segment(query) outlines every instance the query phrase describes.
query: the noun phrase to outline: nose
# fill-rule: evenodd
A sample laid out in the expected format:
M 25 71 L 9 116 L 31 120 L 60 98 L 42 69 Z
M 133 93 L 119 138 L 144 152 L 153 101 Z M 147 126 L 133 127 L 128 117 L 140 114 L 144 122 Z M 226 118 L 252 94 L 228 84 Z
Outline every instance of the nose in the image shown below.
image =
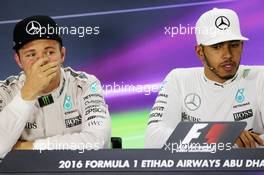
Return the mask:
M 226 42 L 223 46 L 223 50 L 222 48 L 223 53 L 223 57 L 221 57 L 225 60 L 230 60 L 232 57 L 231 47 L 230 49 L 231 46 L 227 43 Z
M 35 57 L 37 61 L 39 59 L 48 58 L 49 60 L 49 55 L 45 52 L 41 52 L 37 53 Z

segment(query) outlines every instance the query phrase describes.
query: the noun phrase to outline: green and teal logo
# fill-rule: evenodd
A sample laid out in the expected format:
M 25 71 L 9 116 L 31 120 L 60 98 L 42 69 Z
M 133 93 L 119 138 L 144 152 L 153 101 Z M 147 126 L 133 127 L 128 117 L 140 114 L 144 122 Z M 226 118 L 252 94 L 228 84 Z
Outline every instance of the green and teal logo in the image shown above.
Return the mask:
M 80 73 L 79 76 L 81 78 L 87 78 L 85 74 L 84 73 Z
M 162 91 L 163 90 L 165 85 L 167 82 L 168 81 L 163 81 L 160 86 L 160 87 L 159 91 Z
M 72 106 L 71 97 L 69 96 L 65 96 L 64 105 L 63 104 L 64 109 L 69 110 L 73 109 L 72 108 Z
M 48 94 L 50 95 L 43 96 L 39 98 L 38 99 L 38 100 L 40 107 L 43 107 L 48 105 L 54 103 L 54 101 L 51 94 Z
M 247 77 L 250 71 L 250 69 L 246 69 L 243 71 L 243 75 L 242 75 L 244 79 Z
M 90 87 L 90 90 L 95 93 L 96 91 L 97 93 L 97 83 L 95 82 L 96 83 L 92 83 Z
M 237 93 L 235 98 L 238 103 L 242 103 L 243 102 L 245 98 L 243 92 L 244 94 L 244 88 L 240 89 L 238 89 Z
M 46 106 L 47 105 L 51 103 L 51 101 L 49 97 L 47 96 L 43 96 L 45 97 L 42 97 L 43 104 Z

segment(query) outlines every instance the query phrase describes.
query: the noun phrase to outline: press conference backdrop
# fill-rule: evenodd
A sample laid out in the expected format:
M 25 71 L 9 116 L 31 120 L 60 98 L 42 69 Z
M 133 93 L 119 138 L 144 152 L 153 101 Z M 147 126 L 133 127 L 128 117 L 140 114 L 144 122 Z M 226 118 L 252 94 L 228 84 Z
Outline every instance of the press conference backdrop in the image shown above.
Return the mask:
M 263 43 L 264 39 L 264 9 L 261 0 L 218 0 L 214 1 L 182 0 L 138 0 L 134 1 L 126 0 L 94 0 L 84 1 L 80 0 L 68 1 L 59 0 L 55 1 L 51 0 L 39 1 L 31 0 L 1 1 L 0 12 L 0 56 L 1 60 L 0 67 L 0 79 L 5 79 L 8 75 L 17 74 L 20 70 L 13 59 L 12 42 L 12 31 L 16 22 L 20 19 L 33 15 L 40 14 L 52 16 L 60 26 L 68 28 L 62 35 L 64 46 L 68 49 L 64 66 L 69 66 L 76 70 L 84 71 L 98 77 L 106 91 L 105 95 L 112 118 L 112 135 L 122 137 L 124 148 L 143 148 L 144 135 L 147 124 L 148 115 L 157 95 L 157 88 L 164 78 L 172 68 L 202 66 L 195 54 L 194 47 L 196 43 L 194 31 L 190 30 L 202 13 L 215 7 L 222 8 L 229 8 L 235 10 L 239 15 L 243 34 L 251 40 L 245 42 L 241 64 L 252 65 L 263 65 L 264 61 Z

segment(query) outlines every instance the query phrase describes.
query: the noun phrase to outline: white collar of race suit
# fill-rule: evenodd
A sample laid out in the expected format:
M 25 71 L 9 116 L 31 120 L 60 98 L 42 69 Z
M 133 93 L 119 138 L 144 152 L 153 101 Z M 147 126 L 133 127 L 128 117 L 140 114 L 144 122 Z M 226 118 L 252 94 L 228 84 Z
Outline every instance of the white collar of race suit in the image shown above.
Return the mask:
M 240 75 L 239 73 L 239 69 L 238 69 L 234 77 L 228 80 L 223 83 L 219 83 L 215 81 L 208 79 L 204 73 L 203 72 L 203 77 L 202 79 L 208 84 L 214 87 L 218 87 L 223 88 L 232 84 L 232 82 L 233 82 L 238 79 L 239 79 Z

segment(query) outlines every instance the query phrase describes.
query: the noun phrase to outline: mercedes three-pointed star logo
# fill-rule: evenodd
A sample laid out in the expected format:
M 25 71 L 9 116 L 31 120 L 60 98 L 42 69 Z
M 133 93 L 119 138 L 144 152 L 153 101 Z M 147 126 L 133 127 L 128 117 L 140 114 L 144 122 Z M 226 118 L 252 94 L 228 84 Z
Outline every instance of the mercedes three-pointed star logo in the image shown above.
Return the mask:
M 215 26 L 219 29 L 221 30 L 225 30 L 230 27 L 230 22 L 227 17 L 223 16 L 218 16 L 220 17 L 216 18 L 215 22 Z
M 187 108 L 192 111 L 193 111 L 197 110 L 200 106 L 201 104 L 201 100 L 200 96 L 194 93 L 191 93 L 186 96 L 184 101 L 185 103 L 186 108 Z
M 35 21 L 31 21 L 27 24 L 26 28 L 26 32 L 31 35 L 33 35 L 38 34 L 41 30 L 41 26 L 39 22 Z

